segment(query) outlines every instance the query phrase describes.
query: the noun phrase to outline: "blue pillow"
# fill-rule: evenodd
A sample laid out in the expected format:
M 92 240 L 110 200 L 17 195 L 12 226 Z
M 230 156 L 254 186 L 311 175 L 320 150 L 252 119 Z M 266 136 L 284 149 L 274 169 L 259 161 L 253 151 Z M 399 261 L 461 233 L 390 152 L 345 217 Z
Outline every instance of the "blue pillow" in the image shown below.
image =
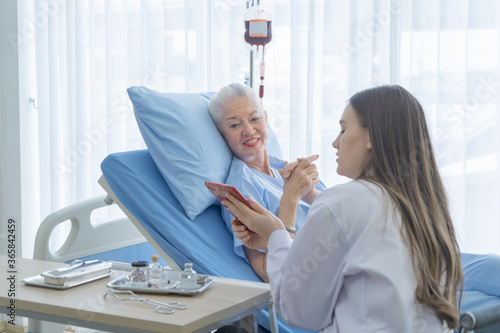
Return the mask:
M 127 90 L 133 105 L 134 111 L 139 128 L 150 153 L 157 166 L 171 190 L 183 208 L 188 218 L 192 220 L 212 204 L 217 202 L 214 196 L 205 188 L 204 181 L 224 183 L 227 178 L 233 154 L 220 134 L 212 120 L 208 111 L 209 98 L 215 93 L 162 93 L 143 87 L 132 87 Z M 281 156 L 281 152 L 274 133 L 270 130 L 268 149 L 270 154 Z

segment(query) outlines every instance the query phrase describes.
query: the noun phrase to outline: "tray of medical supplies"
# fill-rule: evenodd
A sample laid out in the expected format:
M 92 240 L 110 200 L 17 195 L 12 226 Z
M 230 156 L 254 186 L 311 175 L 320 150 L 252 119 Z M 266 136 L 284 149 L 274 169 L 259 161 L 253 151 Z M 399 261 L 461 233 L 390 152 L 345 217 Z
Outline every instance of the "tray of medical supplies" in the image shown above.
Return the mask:
M 197 277 L 197 284 L 196 288 L 190 289 L 183 289 L 180 282 L 181 281 L 169 279 L 144 282 L 135 282 L 130 280 L 130 275 L 125 275 L 114 280 L 107 284 L 108 288 L 116 290 L 128 290 L 139 293 L 158 294 L 168 294 L 193 295 L 200 293 L 207 289 L 214 281 L 207 276 L 199 274 Z
M 79 285 L 110 276 L 111 274 L 112 263 L 97 260 L 87 261 L 75 260 L 70 265 L 43 272 L 39 275 L 27 278 L 21 280 L 24 284 L 55 289 L 67 289 Z

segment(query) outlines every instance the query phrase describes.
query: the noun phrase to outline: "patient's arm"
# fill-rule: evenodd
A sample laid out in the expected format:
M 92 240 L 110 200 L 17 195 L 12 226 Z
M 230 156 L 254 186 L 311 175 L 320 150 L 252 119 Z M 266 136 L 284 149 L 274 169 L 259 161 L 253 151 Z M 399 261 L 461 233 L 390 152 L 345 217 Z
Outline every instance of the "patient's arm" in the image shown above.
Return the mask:
M 313 202 L 316 198 L 321 192 L 314 187 L 302 198 L 307 204 L 312 205 Z
M 299 161 L 287 164 L 281 174 L 284 179 L 283 194 L 280 203 L 280 207 L 278 216 L 285 226 L 295 227 L 296 213 L 298 202 L 302 199 L 309 203 L 313 201 L 320 192 L 315 190 L 315 186 L 319 183 L 317 168 L 312 162 L 318 158 L 318 155 L 312 155 Z M 288 166 L 293 164 L 293 168 Z
M 295 228 L 296 223 L 296 215 L 298 203 L 298 200 L 292 197 L 286 196 L 285 192 L 280 201 L 280 206 L 278 214 L 278 218 L 282 221 L 284 225 Z M 294 236 L 291 232 L 290 235 L 292 239 Z
M 267 253 L 264 253 L 257 250 L 247 248 L 245 245 L 244 248 L 248 260 L 251 266 L 255 272 L 264 282 L 268 283 L 269 281 L 266 268 Z
M 254 232 L 249 229 L 242 223 L 236 219 L 232 219 L 232 229 L 235 233 L 236 238 L 240 239 L 244 245 L 243 248 L 245 252 L 247 258 L 252 268 L 259 277 L 265 282 L 269 282 L 269 281 L 266 269 L 267 253 L 256 250 L 258 249 L 267 250 L 267 239 Z

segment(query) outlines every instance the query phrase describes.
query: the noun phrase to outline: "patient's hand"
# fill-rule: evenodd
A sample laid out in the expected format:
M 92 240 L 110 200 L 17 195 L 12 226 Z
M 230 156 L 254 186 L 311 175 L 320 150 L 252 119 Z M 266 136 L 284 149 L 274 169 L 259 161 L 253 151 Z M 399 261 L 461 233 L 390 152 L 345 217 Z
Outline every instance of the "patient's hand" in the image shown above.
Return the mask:
M 302 197 L 307 202 L 311 204 L 319 192 L 314 188 L 319 183 L 317 167 L 313 162 L 319 158 L 319 155 L 313 155 L 306 158 L 299 159 L 295 162 L 290 163 L 286 163 L 284 169 L 279 171 L 284 180 L 283 193 L 283 199 L 284 199 L 293 203 L 297 203 Z
M 291 174 L 293 171 L 299 164 L 301 162 L 306 158 L 300 157 L 302 158 L 297 158 L 297 160 L 293 162 L 289 163 L 291 162 L 285 161 L 285 163 L 284 168 L 278 170 L 283 179 L 287 179 Z M 312 155 L 308 157 L 306 157 L 312 161 L 316 161 L 319 156 L 317 153 L 316 155 Z
M 280 169 L 278 170 L 281 176 L 284 180 L 288 178 L 297 165 L 304 159 L 302 158 L 297 158 L 297 161 L 291 162 L 285 161 L 285 164 L 283 169 Z
M 232 230 L 236 233 L 235 236 L 242 241 L 243 245 L 248 248 L 260 250 L 267 250 L 267 239 L 252 231 L 237 219 L 232 219 Z

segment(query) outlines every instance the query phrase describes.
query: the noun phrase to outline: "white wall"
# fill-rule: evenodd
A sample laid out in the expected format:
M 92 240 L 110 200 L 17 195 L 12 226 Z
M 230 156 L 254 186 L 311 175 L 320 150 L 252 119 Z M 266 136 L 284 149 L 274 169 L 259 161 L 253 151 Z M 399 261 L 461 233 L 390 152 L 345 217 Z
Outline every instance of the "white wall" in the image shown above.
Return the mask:
M 0 236 L 1 240 L 0 254 L 7 254 L 7 227 L 9 219 L 15 220 L 16 240 L 16 253 L 18 257 L 22 256 L 21 250 L 22 246 L 21 241 L 21 170 L 20 137 L 19 86 L 18 56 L 17 50 L 12 42 L 17 34 L 17 1 L 11 0 L 1 0 L 0 5 L 0 219 Z

